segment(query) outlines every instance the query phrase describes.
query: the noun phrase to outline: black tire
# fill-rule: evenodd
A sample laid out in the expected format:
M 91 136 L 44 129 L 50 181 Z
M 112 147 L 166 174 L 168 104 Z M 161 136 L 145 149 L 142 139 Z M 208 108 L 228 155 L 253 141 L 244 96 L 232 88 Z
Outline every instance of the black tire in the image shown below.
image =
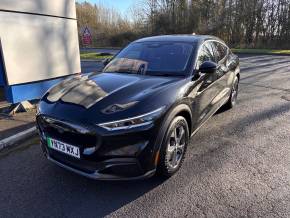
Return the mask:
M 238 95 L 239 81 L 238 77 L 236 76 L 234 80 L 231 92 L 230 97 L 226 104 L 224 106 L 226 110 L 233 108 L 236 104 Z
M 172 121 L 169 126 L 165 137 L 162 144 L 160 152 L 160 158 L 157 169 L 158 174 L 162 176 L 169 177 L 176 173 L 180 168 L 183 162 L 186 152 L 189 141 L 189 130 L 187 122 L 185 118 L 181 116 L 176 116 Z

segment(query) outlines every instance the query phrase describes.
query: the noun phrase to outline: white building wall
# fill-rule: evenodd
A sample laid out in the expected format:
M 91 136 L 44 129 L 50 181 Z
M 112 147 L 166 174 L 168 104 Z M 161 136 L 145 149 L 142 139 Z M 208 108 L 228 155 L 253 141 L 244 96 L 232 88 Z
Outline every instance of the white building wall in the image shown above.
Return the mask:
M 80 65 L 79 46 L 78 39 L 77 22 L 75 18 L 75 0 L 0 0 L 0 35 L 8 85 L 12 85 L 51 79 L 81 72 Z
M 73 0 L 1 0 L 0 3 L 0 9 L 4 10 L 25 12 L 41 14 L 57 16 L 71 18 L 76 18 L 75 1 Z

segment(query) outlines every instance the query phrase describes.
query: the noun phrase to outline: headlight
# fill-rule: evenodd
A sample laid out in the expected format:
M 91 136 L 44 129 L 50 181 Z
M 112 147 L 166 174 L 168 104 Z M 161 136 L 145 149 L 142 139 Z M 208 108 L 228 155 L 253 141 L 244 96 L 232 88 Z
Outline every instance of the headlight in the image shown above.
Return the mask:
M 99 126 L 106 129 L 110 131 L 116 130 L 127 129 L 143 126 L 152 124 L 155 119 L 160 116 L 163 111 L 165 107 L 161 107 L 151 112 L 138 116 L 126 119 L 110 122 L 98 124 L 98 126 Z

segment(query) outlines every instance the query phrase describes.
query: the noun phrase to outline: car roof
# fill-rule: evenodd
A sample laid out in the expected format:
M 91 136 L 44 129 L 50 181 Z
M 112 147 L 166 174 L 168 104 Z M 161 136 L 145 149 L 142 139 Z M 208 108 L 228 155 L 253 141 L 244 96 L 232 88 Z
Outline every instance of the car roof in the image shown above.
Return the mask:
M 196 42 L 202 42 L 206 40 L 214 40 L 223 41 L 218 38 L 213 36 L 207 35 L 161 35 L 159 36 L 155 36 L 143 38 L 140 39 L 135 41 L 136 42 Z

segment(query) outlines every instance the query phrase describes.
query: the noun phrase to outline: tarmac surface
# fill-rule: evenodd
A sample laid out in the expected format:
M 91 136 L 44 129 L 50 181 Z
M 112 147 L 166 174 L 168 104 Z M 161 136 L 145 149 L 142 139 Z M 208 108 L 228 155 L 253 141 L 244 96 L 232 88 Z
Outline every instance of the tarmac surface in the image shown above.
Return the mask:
M 241 78 L 239 98 L 238 103 L 234 109 L 218 113 L 209 120 L 191 140 L 184 164 L 180 171 L 174 176 L 167 180 L 162 180 L 155 177 L 148 180 L 127 182 L 103 182 L 90 180 L 62 169 L 45 160 L 36 139 L 32 139 L 12 150 L 0 153 L 0 217 L 160 217 L 290 217 L 290 87 L 290 57 L 284 56 L 241 56 Z
M 33 110 L 28 112 L 22 113 L 16 113 L 15 115 L 11 116 L 8 115 L 3 113 L 2 115 L 0 112 L 0 140 L 1 140 L 28 129 L 34 126 L 35 126 L 35 118 L 36 110 Z

